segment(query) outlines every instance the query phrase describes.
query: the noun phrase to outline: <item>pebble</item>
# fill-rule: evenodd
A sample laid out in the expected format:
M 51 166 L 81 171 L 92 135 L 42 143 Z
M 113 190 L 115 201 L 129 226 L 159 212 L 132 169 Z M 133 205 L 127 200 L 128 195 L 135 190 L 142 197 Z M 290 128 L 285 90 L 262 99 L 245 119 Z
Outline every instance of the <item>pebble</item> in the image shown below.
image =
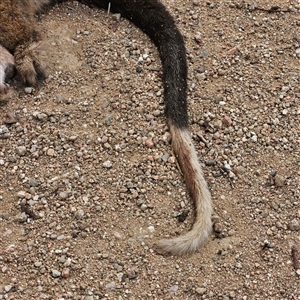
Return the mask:
M 59 193 L 60 200 L 61 198 L 63 200 L 68 198 L 69 194 L 68 192 L 63 191 Z
M 215 232 L 218 233 L 222 233 L 223 232 L 223 228 L 222 224 L 217 222 L 217 224 L 216 222 L 213 226 Z
M 63 278 L 66 278 L 70 277 L 70 269 L 66 268 L 67 269 L 63 269 L 61 275 Z
M 150 233 L 153 233 L 155 230 L 154 226 L 149 226 L 148 229 Z
M 47 151 L 47 155 L 50 156 L 54 156 L 55 151 L 54 150 L 53 148 L 49 148 Z
M 129 279 L 135 279 L 137 276 L 137 274 L 135 270 L 134 269 L 130 269 L 127 271 L 127 275 Z
M 169 288 L 169 294 L 173 295 L 174 294 L 176 293 L 178 289 L 178 285 L 175 285 Z
M 75 214 L 75 218 L 78 219 L 83 219 L 83 218 L 85 214 L 84 210 L 78 210 Z
M 7 293 L 11 290 L 13 286 L 11 285 L 8 285 L 4 286 L 5 293 L 6 291 Z
M 276 175 L 274 179 L 275 186 L 280 187 L 284 186 L 285 185 L 285 181 L 286 181 L 284 177 L 279 175 Z
M 61 272 L 57 270 L 53 269 L 52 268 L 51 273 L 52 277 L 57 278 L 61 276 Z
M 142 71 L 142 67 L 138 66 L 137 68 L 136 66 L 136 71 L 137 73 L 141 73 Z
M 36 185 L 36 180 L 34 178 L 30 178 L 29 180 L 29 184 L 31 187 L 35 187 Z
M 103 167 L 107 168 L 111 168 L 112 166 L 112 165 L 111 161 L 108 160 L 103 163 Z
M 24 156 L 26 154 L 27 150 L 25 146 L 19 146 L 17 149 L 17 154 L 20 156 Z
M 147 209 L 148 207 L 144 202 L 140 207 L 142 211 L 148 210 Z
M 293 231 L 299 231 L 300 229 L 300 221 L 296 219 L 293 219 L 292 221 L 288 223 L 288 228 Z
M 195 290 L 198 295 L 204 295 L 206 292 L 206 288 L 201 287 L 197 287 L 199 288 L 195 288 L 197 289 Z
M 206 162 L 205 160 L 205 165 L 208 166 L 213 166 L 217 163 L 216 162 L 215 160 L 207 160 Z
M 116 286 L 115 282 L 111 282 L 106 285 L 106 289 L 110 290 L 114 290 Z
M 28 94 L 32 94 L 34 92 L 34 88 L 30 87 L 25 87 L 24 90 L 25 93 Z
M 20 223 L 23 223 L 27 221 L 27 214 L 24 212 L 21 213 L 20 212 L 17 218 Z
M 153 140 L 151 139 L 149 139 L 145 141 L 145 145 L 149 148 L 153 148 L 154 146 Z
M 246 171 L 245 167 L 241 166 L 236 166 L 238 167 L 233 168 L 233 172 L 237 175 L 241 175 L 245 173 Z

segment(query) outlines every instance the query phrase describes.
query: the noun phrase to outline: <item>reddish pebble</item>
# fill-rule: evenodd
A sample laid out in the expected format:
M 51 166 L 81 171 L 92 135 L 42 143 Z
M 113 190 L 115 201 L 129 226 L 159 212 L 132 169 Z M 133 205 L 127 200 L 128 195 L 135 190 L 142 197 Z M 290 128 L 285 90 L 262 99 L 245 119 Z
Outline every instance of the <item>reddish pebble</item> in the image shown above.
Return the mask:
M 235 47 L 233 48 L 229 50 L 228 50 L 227 54 L 232 55 L 233 55 L 237 52 L 237 48 Z
M 145 141 L 145 145 L 149 148 L 153 148 L 154 146 L 153 140 L 151 139 L 149 139 Z
M 64 278 L 68 278 L 70 275 L 70 270 L 68 269 L 63 269 L 62 271 L 62 275 L 60 275 Z
M 225 116 L 222 121 L 223 124 L 228 127 L 229 126 L 231 126 L 233 122 L 232 123 L 232 119 L 228 116 Z
M 176 157 L 172 156 L 168 158 L 168 162 L 174 164 L 175 162 L 175 158 Z
M 49 156 L 53 156 L 54 154 L 54 149 L 53 148 L 49 148 L 47 151 L 47 155 Z

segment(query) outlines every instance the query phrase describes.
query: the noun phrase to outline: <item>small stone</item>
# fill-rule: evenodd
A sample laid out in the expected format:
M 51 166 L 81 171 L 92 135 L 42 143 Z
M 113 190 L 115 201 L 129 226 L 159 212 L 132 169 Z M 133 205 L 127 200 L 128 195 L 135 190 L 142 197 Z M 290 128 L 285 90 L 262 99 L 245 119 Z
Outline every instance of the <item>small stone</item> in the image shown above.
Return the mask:
M 225 116 L 222 121 L 223 124 L 227 127 L 231 126 L 233 122 L 232 123 L 232 119 L 228 116 Z
M 229 50 L 228 50 L 227 54 L 232 55 L 233 55 L 237 52 L 237 48 L 235 47 L 233 48 L 232 48 Z
M 120 13 L 115 13 L 117 14 L 113 14 L 113 18 L 117 21 L 120 21 L 121 15 Z
M 229 178 L 235 178 L 235 176 L 236 176 L 234 172 L 230 171 L 229 172 Z
M 227 72 L 223 69 L 219 69 L 218 72 L 219 77 L 220 76 L 224 76 L 226 73 Z
M 25 198 L 26 196 L 26 192 L 24 191 L 19 191 L 17 194 L 18 197 L 21 198 Z
M 153 148 L 154 146 L 153 140 L 151 139 L 149 139 L 145 141 L 145 145 L 149 148 Z
M 52 277 L 57 278 L 61 276 L 61 272 L 57 270 L 53 269 L 52 268 L 51 273 Z
M 75 141 L 77 138 L 77 136 L 73 135 L 69 137 L 70 142 L 71 141 Z
M 86 213 L 82 210 L 80 210 L 76 212 L 75 217 L 77 219 L 83 219 L 83 218 L 85 214 Z
M 231 170 L 231 168 L 230 164 L 226 163 L 225 162 L 224 166 L 226 170 Z
M 240 175 L 245 173 L 246 171 L 246 169 L 242 166 L 238 166 L 234 168 L 233 171 L 236 175 Z
M 170 288 L 169 289 L 169 294 L 173 295 L 174 294 L 175 294 L 178 289 L 178 285 L 175 285 Z
M 213 134 L 213 138 L 216 140 L 218 140 L 220 137 L 221 136 L 219 132 L 218 131 Z
M 205 165 L 208 166 L 213 166 L 217 163 L 216 162 L 215 160 L 207 160 L 206 162 L 205 160 Z
M 144 202 L 144 200 L 140 198 L 139 200 L 138 198 L 136 202 L 137 206 L 141 206 Z
M 251 139 L 253 142 L 257 142 L 257 136 L 255 135 L 254 134 L 251 138 Z
M 12 289 L 12 285 L 6 285 L 4 288 L 5 292 L 7 292 L 7 293 Z
M 114 234 L 115 238 L 119 240 L 123 238 L 122 237 L 120 233 L 119 232 L 115 232 Z
M 114 290 L 116 285 L 115 282 L 111 282 L 106 285 L 106 289 L 110 290 Z
M 109 126 L 110 125 L 113 118 L 113 114 L 108 114 L 105 118 L 104 120 L 106 125 Z
M 168 163 L 174 164 L 176 160 L 174 156 L 170 156 L 168 159 Z
M 299 231 L 300 229 L 300 223 L 297 219 L 293 219 L 288 225 L 288 228 L 292 231 Z
M 36 180 L 32 178 L 29 179 L 29 184 L 31 187 L 35 187 L 36 185 Z
M 200 287 L 196 288 L 196 293 L 199 295 L 204 295 L 206 291 L 206 288 L 203 288 Z
M 63 269 L 61 275 L 63 278 L 68 278 L 70 275 L 70 270 L 66 268 L 67 269 Z
M 32 94 L 34 92 L 34 88 L 30 87 L 25 87 L 24 92 L 27 94 Z
M 25 212 L 23 212 L 18 215 L 17 220 L 21 223 L 23 223 L 27 221 L 27 216 Z
M 155 230 L 154 226 L 149 226 L 148 229 L 150 233 L 153 233 Z
M 148 207 L 145 203 L 143 203 L 140 208 L 141 208 L 141 210 L 145 211 Z
M 103 167 L 107 168 L 111 168 L 112 166 L 112 165 L 111 161 L 107 160 L 109 161 L 105 161 L 103 164 Z
M 62 199 L 63 200 L 68 198 L 68 193 L 63 191 L 64 192 L 60 192 L 59 195 L 60 199 Z
M 130 269 L 127 271 L 127 275 L 129 279 L 135 279 L 137 276 L 137 274 L 134 269 Z
M 24 156 L 26 154 L 27 150 L 25 146 L 19 146 L 17 149 L 17 154 L 20 156 Z
M 47 155 L 50 156 L 54 156 L 54 149 L 53 148 L 49 148 L 47 151 Z
M 222 224 L 217 222 L 217 224 L 216 222 L 213 226 L 215 232 L 218 233 L 222 233 L 223 229 L 223 228 Z
M 274 179 L 275 186 L 280 187 L 284 186 L 285 182 L 285 178 L 279 175 L 276 175 Z
M 167 162 L 169 158 L 169 154 L 165 154 L 160 158 L 165 162 Z

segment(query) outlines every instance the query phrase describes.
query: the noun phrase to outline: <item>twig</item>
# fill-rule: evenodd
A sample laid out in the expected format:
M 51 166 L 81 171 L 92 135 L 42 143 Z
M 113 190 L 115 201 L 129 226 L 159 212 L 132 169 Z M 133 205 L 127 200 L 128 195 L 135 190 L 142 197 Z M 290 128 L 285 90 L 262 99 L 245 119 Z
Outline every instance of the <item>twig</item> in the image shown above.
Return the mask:
M 293 265 L 296 271 L 297 270 L 299 269 L 299 262 L 298 251 L 295 245 L 293 245 L 291 249 L 291 253 L 293 261 Z
M 111 7 L 111 2 L 109 2 L 108 5 L 107 15 L 109 15 Z
M 291 12 L 291 11 L 290 9 L 284 10 L 283 10 L 278 6 L 273 6 L 269 9 L 267 9 L 259 7 L 254 6 L 254 8 L 253 6 L 254 10 L 264 11 L 269 13 L 278 12 Z

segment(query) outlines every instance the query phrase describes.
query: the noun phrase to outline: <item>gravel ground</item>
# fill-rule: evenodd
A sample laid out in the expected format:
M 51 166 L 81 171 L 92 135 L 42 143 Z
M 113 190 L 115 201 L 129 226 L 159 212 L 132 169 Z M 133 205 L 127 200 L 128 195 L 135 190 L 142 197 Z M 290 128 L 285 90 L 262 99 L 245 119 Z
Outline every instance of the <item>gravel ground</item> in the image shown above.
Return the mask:
M 215 211 L 215 231 L 207 244 L 194 255 L 179 258 L 158 256 L 151 249 L 153 242 L 163 237 L 175 236 L 188 230 L 193 222 L 193 209 L 170 147 L 170 137 L 164 116 L 163 93 L 160 62 L 155 48 L 148 38 L 123 18 L 73 2 L 55 7 L 40 18 L 40 25 L 45 34 L 49 61 L 49 78 L 37 89 L 21 87 L 16 79 L 11 82 L 12 90 L 1 100 L 0 125 L 0 299 L 221 299 L 300 299 L 300 271 L 299 267 L 300 229 L 300 7 L 299 1 L 239 1 L 202 1 L 164 0 L 185 38 L 188 53 L 190 129 L 211 190 Z M 280 6 L 282 11 L 267 12 L 273 6 Z

